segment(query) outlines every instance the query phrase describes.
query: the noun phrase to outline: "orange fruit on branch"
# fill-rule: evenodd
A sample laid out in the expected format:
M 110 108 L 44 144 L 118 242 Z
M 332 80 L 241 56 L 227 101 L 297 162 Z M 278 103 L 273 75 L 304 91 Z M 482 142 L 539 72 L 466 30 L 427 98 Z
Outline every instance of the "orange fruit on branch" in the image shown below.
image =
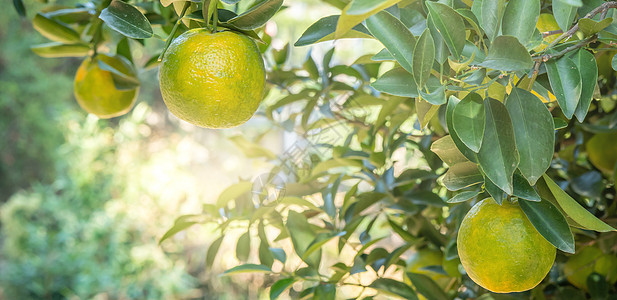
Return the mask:
M 262 57 L 254 41 L 247 36 L 230 31 L 225 31 L 213 33 L 205 29 L 190 29 L 182 34 L 171 43 L 164 56 L 159 73 L 160 89 L 165 103 L 170 111 L 177 117 L 195 125 L 207 128 L 226 128 L 238 126 L 249 120 L 257 109 L 264 95 L 266 74 Z

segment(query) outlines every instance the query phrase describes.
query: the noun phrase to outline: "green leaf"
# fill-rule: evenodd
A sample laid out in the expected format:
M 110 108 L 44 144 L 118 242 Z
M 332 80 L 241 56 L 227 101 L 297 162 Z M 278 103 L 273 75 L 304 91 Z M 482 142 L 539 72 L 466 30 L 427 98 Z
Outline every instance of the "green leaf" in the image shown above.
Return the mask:
M 378 13 L 383 10 L 400 2 L 402 0 L 353 0 L 343 9 L 341 17 L 337 25 L 335 35 L 337 39 L 342 37 L 353 28 L 371 16 Z
M 579 20 L 578 21 L 579 25 L 579 29 L 582 33 L 583 31 L 584 36 L 590 36 L 595 34 L 601 31 L 607 27 L 612 24 L 613 20 L 611 17 L 600 20 L 599 22 L 588 18 L 583 18 Z
M 116 89 L 121 90 L 133 90 L 140 86 L 140 82 L 136 75 L 132 69 L 128 72 L 124 72 L 119 69 L 112 66 L 106 63 L 102 60 L 97 60 L 97 63 L 100 69 L 107 71 L 111 73 L 112 79 Z M 118 56 L 116 57 L 126 61 L 127 65 L 132 66 L 124 57 Z
M 444 176 L 441 180 L 443 185 L 450 191 L 455 191 L 471 186 L 482 183 L 484 179 L 478 168 L 476 164 L 472 162 L 463 162 L 454 165 L 450 167 Z
M 564 0 L 552 0 L 552 6 L 553 14 L 558 25 L 560 29 L 565 32 L 569 30 L 576 15 L 577 7 L 572 5 L 568 3 Z
M 385 47 L 379 52 L 375 54 L 375 55 L 371 57 L 371 60 L 376 61 L 392 61 L 396 60 L 394 58 Z
M 417 86 L 423 87 L 428 80 L 430 76 L 433 64 L 435 57 L 435 48 L 434 41 L 428 29 L 425 30 L 416 43 L 415 47 L 412 61 L 413 73 Z
M 108 7 L 102 10 L 99 16 L 109 27 L 122 34 L 128 37 L 136 39 L 143 39 L 153 37 L 153 31 L 150 23 L 148 20 L 138 9 L 131 5 L 118 0 L 114 0 Z
M 437 207 L 441 207 L 446 206 L 446 204 L 441 197 L 434 193 L 430 191 L 411 191 L 404 194 L 405 199 L 406 199 L 417 205 L 428 205 Z
M 341 232 L 325 233 L 318 234 L 315 238 L 307 247 L 303 255 L 303 260 L 306 259 L 316 251 L 320 249 L 324 245 L 331 240 L 337 237 L 339 237 L 344 235 L 347 233 L 344 231 Z
M 258 272 L 263 273 L 269 273 L 273 271 L 268 267 L 263 265 L 253 264 L 244 264 L 232 268 L 227 270 L 222 274 L 225 275 L 229 275 L 245 273 L 254 273 Z
M 503 103 L 488 97 L 485 101 L 486 118 L 484 136 L 480 150 L 478 154 L 478 161 L 488 178 L 500 188 L 508 194 L 512 194 L 513 190 L 513 181 L 512 176 L 519 162 L 519 155 L 516 146 L 513 127 L 508 111 Z
M 209 247 L 206 254 L 206 267 L 208 268 L 212 266 L 214 262 L 214 260 L 217 254 L 223 240 L 224 239 L 224 235 L 222 235 L 213 242 L 212 243 Z
M 555 130 L 557 130 L 565 128 L 568 126 L 568 123 L 564 120 L 560 118 L 554 117 L 553 119 Z
M 580 99 L 576 107 L 574 114 L 581 124 L 587 115 L 593 96 L 595 87 L 597 85 L 598 69 L 597 63 L 594 55 L 587 50 L 581 49 L 573 58 L 574 63 L 576 64 L 580 72 L 582 86 Z
M 413 77 L 409 72 L 404 69 L 399 67 L 388 71 L 381 76 L 377 80 L 369 85 L 378 91 L 393 95 L 405 97 L 418 97 L 419 95 L 417 86 Z
M 485 109 L 483 100 L 478 94 L 470 94 L 470 96 L 464 98 L 461 102 L 456 105 L 452 116 L 453 120 L 452 121 L 454 129 L 461 140 L 468 148 L 477 153 L 481 146 L 484 133 L 485 123 Z
M 194 219 L 194 218 L 199 215 L 185 215 L 176 219 L 173 226 L 161 237 L 159 241 L 159 245 L 164 241 L 169 238 L 175 235 L 175 234 L 188 228 L 191 226 L 199 223 L 198 221 Z
M 387 278 L 377 278 L 369 287 L 389 294 L 401 297 L 405 299 L 412 300 L 419 299 L 415 293 L 411 287 L 404 283 L 393 279 Z
M 321 259 L 322 250 L 319 249 L 309 256 L 305 258 L 304 253 L 316 236 L 314 228 L 303 214 L 290 210 L 287 219 L 286 226 L 290 236 L 296 253 L 311 267 L 318 267 Z
M 230 201 L 235 199 L 251 191 L 253 184 L 247 181 L 243 181 L 232 185 L 226 188 L 219 196 L 215 205 L 219 208 L 225 207 Z
M 13 4 L 16 11 L 20 16 L 25 17 L 26 15 L 26 10 L 22 0 L 13 0 Z
M 522 200 L 518 201 L 519 205 L 531 223 L 542 236 L 557 248 L 568 253 L 574 253 L 575 249 L 574 238 L 569 226 L 565 218 L 557 208 L 549 201 L 543 199 L 539 202 L 535 202 Z
M 335 300 L 336 298 L 336 288 L 334 284 L 330 283 L 319 283 L 315 289 L 314 294 L 312 299 L 315 300 Z
M 66 25 L 48 17 L 40 13 L 37 13 L 34 18 L 32 22 L 34 29 L 38 31 L 42 35 L 47 38 L 53 41 L 71 44 L 74 43 L 80 43 L 81 41 L 79 34 L 74 30 L 70 27 Z
M 267 0 L 261 2 L 245 12 L 229 20 L 227 23 L 232 25 L 239 29 L 248 30 L 252 30 L 260 27 L 264 25 L 269 19 L 273 17 L 283 4 L 283 0 Z
M 435 25 L 433 20 L 430 16 L 427 20 L 427 27 L 430 31 L 434 41 L 435 45 L 435 57 L 436 61 L 440 64 L 444 64 L 448 59 L 450 52 L 441 34 Z
M 310 26 L 302 35 L 294 45 L 297 47 L 309 45 L 335 39 L 335 30 L 339 19 L 339 15 L 333 15 L 322 18 Z M 347 38 L 372 38 L 372 37 L 364 25 L 359 24 L 338 39 Z
M 513 176 L 513 196 L 525 199 L 531 201 L 539 202 L 541 198 L 535 190 L 529 183 L 526 178 L 522 176 L 518 170 Z
M 276 299 L 286 290 L 293 285 L 294 281 L 295 283 L 295 278 L 284 278 L 279 280 L 272 285 L 270 289 L 270 299 L 272 300 Z
M 383 44 L 402 67 L 410 73 L 412 73 L 412 64 L 411 60 L 413 56 L 413 52 L 416 42 L 414 36 L 402 22 L 387 11 L 382 11 L 366 19 L 366 25 L 371 34 Z
M 546 67 L 551 87 L 556 98 L 565 116 L 570 120 L 574 114 L 579 102 L 582 91 L 582 83 L 581 74 L 576 64 L 568 57 L 563 57 L 556 60 L 552 60 L 546 63 Z
M 489 193 L 494 200 L 500 205 L 502 204 L 503 200 L 506 196 L 503 190 L 493 183 L 489 178 L 485 178 L 484 185 L 485 190 Z
M 553 157 L 555 136 L 554 131 L 554 123 L 551 114 L 544 103 L 533 94 L 525 90 L 514 87 L 506 101 L 506 107 L 512 120 L 516 144 L 520 157 L 520 161 L 518 167 L 531 185 L 535 185 L 536 182 L 549 167 Z
M 456 146 L 450 135 L 447 135 L 434 142 L 433 143 L 430 148 L 431 151 L 438 155 L 443 162 L 449 166 L 452 166 L 456 164 L 461 162 L 465 162 L 469 161 L 460 151 Z
M 448 200 L 447 199 L 447 203 L 458 203 L 467 201 L 475 197 L 480 194 L 481 190 L 479 189 L 475 189 L 477 190 L 468 191 L 464 191 L 457 194 Z
M 498 36 L 493 42 L 490 47 L 489 52 L 485 60 L 479 65 L 481 66 L 498 70 L 507 71 L 514 71 L 531 69 L 533 66 L 533 61 L 529 53 L 524 46 L 520 43 L 518 39 L 512 36 Z
M 430 18 L 442 37 L 450 52 L 459 61 L 465 44 L 466 37 L 465 30 L 465 24 L 462 17 L 453 9 L 446 5 L 436 2 L 427 1 L 426 3 L 430 14 L 429 18 Z
M 617 231 L 616 229 L 608 225 L 600 220 L 584 208 L 557 185 L 546 173 L 543 177 L 544 181 L 560 206 L 566 214 L 568 216 L 577 223 L 584 228 L 600 232 Z
M 65 57 L 83 57 L 89 54 L 90 48 L 87 44 L 66 44 L 58 42 L 51 42 L 53 43 L 48 43 L 32 46 L 30 48 L 34 53 L 42 57 L 52 58 Z
M 282 263 L 284 264 L 286 261 L 286 254 L 284 250 L 280 248 L 272 248 L 270 247 L 269 249 L 272 254 L 273 258 L 277 259 L 278 260 Z
M 236 257 L 241 261 L 245 261 L 248 259 L 250 252 L 250 243 L 251 241 L 250 237 L 250 233 L 251 232 L 247 231 L 239 237 L 236 247 Z
M 478 17 L 480 25 L 488 37 L 491 42 L 495 40 L 499 33 L 501 24 L 505 9 L 505 0 L 483 0 L 481 3 L 481 17 Z
M 467 159 L 473 162 L 477 162 L 477 154 L 467 147 L 460 139 L 458 135 L 454 129 L 453 122 L 453 114 L 455 107 L 459 104 L 461 100 L 452 95 L 449 99 L 447 104 L 446 115 L 446 122 L 448 130 L 452 139 L 456 146 Z M 478 97 L 480 96 L 474 93 L 470 93 L 464 98 L 471 97 Z
M 436 300 L 448 300 L 450 299 L 446 293 L 442 289 L 435 281 L 429 277 L 425 275 L 416 273 L 405 273 L 409 278 L 414 286 L 415 286 L 417 291 L 427 299 Z
M 617 71 L 617 54 L 612 56 L 614 57 L 611 60 L 611 65 L 613 70 Z
M 434 105 L 418 97 L 415 99 L 415 103 L 416 113 L 421 127 L 423 130 L 430 121 L 437 113 L 439 109 L 440 105 Z
M 433 76 L 431 76 L 428 81 L 426 85 L 426 89 L 419 89 L 420 98 L 434 105 L 441 105 L 446 103 L 446 85 L 441 84 L 440 80 Z M 428 90 L 428 93 L 425 91 Z
M 507 5 L 503 18 L 502 25 L 502 35 L 510 35 L 516 37 L 522 45 L 527 45 L 531 38 L 536 26 L 540 14 L 541 4 L 539 0 L 510 0 Z

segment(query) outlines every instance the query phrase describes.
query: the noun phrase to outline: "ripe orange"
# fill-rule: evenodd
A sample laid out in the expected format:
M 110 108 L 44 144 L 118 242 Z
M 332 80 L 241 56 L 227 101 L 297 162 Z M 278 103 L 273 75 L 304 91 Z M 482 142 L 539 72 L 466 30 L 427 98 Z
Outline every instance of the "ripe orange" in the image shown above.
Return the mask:
M 179 118 L 198 126 L 209 128 L 226 128 L 238 126 L 249 120 L 257 109 L 264 95 L 265 85 L 265 70 L 262 57 L 254 41 L 247 36 L 229 31 L 212 33 L 205 29 L 191 29 L 181 35 L 173 41 L 165 54 L 160 68 L 159 77 L 160 88 L 164 101 L 171 112 Z
M 474 205 L 462 221 L 457 238 L 458 253 L 462 264 L 468 275 L 479 285 L 491 291 L 498 293 L 520 292 L 531 289 L 541 282 L 552 267 L 556 254 L 556 248 L 540 235 L 527 218 L 518 205 L 505 201 L 502 205 L 498 205 L 492 198 L 487 198 Z
M 74 82 L 74 95 L 79 105 L 85 110 L 103 119 L 112 118 L 126 114 L 133 106 L 137 97 L 138 92 L 138 88 L 127 90 L 118 90 L 114 84 L 111 72 L 100 68 L 98 62 L 101 61 L 123 73 L 137 78 L 136 72 L 129 62 L 125 58 L 118 56 L 110 56 L 103 54 L 98 54 L 93 58 L 88 58 L 83 61 L 77 71 Z

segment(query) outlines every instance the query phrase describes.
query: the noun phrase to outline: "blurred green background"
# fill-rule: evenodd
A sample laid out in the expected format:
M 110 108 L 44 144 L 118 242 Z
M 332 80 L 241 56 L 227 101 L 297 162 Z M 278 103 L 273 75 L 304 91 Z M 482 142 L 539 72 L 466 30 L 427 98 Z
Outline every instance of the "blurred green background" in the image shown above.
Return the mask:
M 249 136 L 271 131 L 263 140 L 276 154 L 283 151 L 283 136 L 264 118 L 256 117 L 241 128 L 217 131 L 202 129 L 181 122 L 167 112 L 158 90 L 156 69 L 140 72 L 142 86 L 137 106 L 126 116 L 109 120 L 100 120 L 82 111 L 75 102 L 72 92 L 73 76 L 82 59 L 47 59 L 36 56 L 28 47 L 46 40 L 32 29 L 30 17 L 45 5 L 36 1 L 25 1 L 29 18 L 20 18 L 9 4 L 0 14 L 0 299 L 252 299 L 265 297 L 263 277 L 240 276 L 232 278 L 217 275 L 237 263 L 233 255 L 219 254 L 216 266 L 210 271 L 203 266 L 207 247 L 214 239 L 213 228 L 196 226 L 159 245 L 158 240 L 180 214 L 200 213 L 202 204 L 214 202 L 221 191 L 239 178 L 250 179 L 270 168 L 263 162 L 246 159 L 227 137 L 240 134 Z M 312 22 L 334 11 L 317 1 L 306 0 L 290 2 L 285 14 L 279 14 L 269 26 L 276 35 L 272 45 L 280 50 L 289 41 L 295 41 Z M 362 53 L 379 50 L 377 41 L 344 41 L 351 45 L 338 52 L 338 61 L 352 61 Z M 309 48 L 291 50 L 290 64 L 302 64 Z M 143 48 L 133 47 L 133 56 L 143 64 L 149 57 Z M 219 253 L 235 250 L 235 237 L 229 237 Z M 313 48 L 313 55 L 319 56 L 332 46 L 328 44 Z M 58 4 L 72 5 L 76 1 L 59 1 Z

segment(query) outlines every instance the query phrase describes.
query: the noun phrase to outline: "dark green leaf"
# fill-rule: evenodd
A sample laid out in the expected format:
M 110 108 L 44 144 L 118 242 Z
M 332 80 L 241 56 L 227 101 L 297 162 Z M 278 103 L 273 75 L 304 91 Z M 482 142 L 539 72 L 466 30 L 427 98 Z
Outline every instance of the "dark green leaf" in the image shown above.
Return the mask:
M 535 185 L 535 183 L 549 167 L 553 156 L 555 135 L 554 132 L 554 123 L 551 114 L 544 103 L 533 94 L 525 90 L 514 87 L 506 101 L 506 106 L 512 120 L 517 149 L 520 156 L 520 161 L 518 167 L 531 185 Z
M 319 283 L 315 289 L 314 294 L 312 299 L 315 300 L 335 300 L 336 296 L 336 289 L 335 285 L 331 283 L 327 283 L 323 282 L 324 283 Z
M 414 192 L 409 192 L 404 195 L 406 199 L 407 199 L 413 203 L 419 205 L 429 205 L 433 206 L 440 207 L 446 206 L 446 203 L 436 194 L 430 191 L 412 191 Z
M 582 87 L 581 88 L 581 96 L 574 113 L 579 122 L 583 122 L 589 109 L 593 96 L 595 87 L 597 85 L 598 69 L 597 63 L 594 55 L 586 50 L 582 49 L 572 58 L 580 71 Z
M 541 4 L 539 0 L 510 0 L 507 5 L 503 18 L 502 27 L 502 34 L 514 36 L 525 46 L 530 41 L 540 14 Z
M 26 10 L 22 0 L 13 0 L 13 4 L 16 11 L 20 16 L 25 17 L 26 15 Z
M 36 54 L 42 57 L 54 58 L 63 57 L 84 57 L 89 53 L 90 49 L 89 45 L 83 44 L 65 44 L 58 42 L 49 43 L 32 46 L 30 49 Z
M 253 7 L 247 11 L 231 19 L 226 23 L 228 23 L 240 29 L 248 30 L 252 30 L 260 27 L 264 25 L 269 19 L 273 17 L 283 4 L 283 0 L 266 0 L 268 1 L 263 1 Z
M 470 96 L 464 98 L 461 102 L 456 105 L 452 116 L 453 120 L 452 121 L 454 129 L 461 140 L 468 148 L 477 153 L 481 146 L 484 133 L 485 121 L 485 109 L 483 100 L 478 94 L 470 94 Z
M 426 3 L 433 23 L 441 35 L 451 54 L 458 60 L 460 59 L 465 43 L 465 25 L 462 17 L 452 8 L 446 5 L 436 2 L 427 1 Z
M 128 37 L 136 39 L 143 39 L 153 37 L 153 31 L 150 23 L 146 17 L 135 7 L 122 1 L 114 0 L 108 7 L 102 10 L 99 16 L 108 26 L 120 33 Z
M 600 232 L 617 231 L 616 229 L 608 225 L 600 220 L 584 208 L 564 191 L 546 174 L 543 177 L 544 181 L 560 206 L 566 214 L 569 217 L 581 226 L 586 229 L 592 230 Z
M 485 101 L 486 120 L 483 141 L 478 156 L 478 161 L 487 177 L 500 188 L 508 194 L 513 194 L 513 181 L 512 176 L 519 163 L 519 155 L 516 146 L 513 125 L 507 110 L 504 104 L 488 97 Z
M 121 90 L 131 90 L 135 89 L 140 86 L 140 82 L 135 73 L 133 72 L 123 72 L 119 69 L 112 66 L 106 63 L 102 60 L 97 60 L 98 66 L 103 70 L 107 71 L 111 73 L 112 79 L 116 89 Z M 124 59 L 124 57 L 117 57 Z M 126 60 L 128 65 L 130 63 Z
M 431 76 L 428 81 L 426 85 L 426 89 L 419 89 L 420 98 L 434 105 L 441 105 L 446 103 L 446 96 L 445 92 L 447 87 L 441 83 L 440 80 L 433 76 Z M 428 93 L 425 91 L 428 90 Z
M 367 27 L 371 34 L 383 44 L 404 69 L 411 73 L 413 68 L 411 60 L 413 56 L 413 52 L 416 42 L 414 37 L 408 29 L 402 22 L 386 11 L 382 11 L 367 19 L 366 22 Z
M 416 273 L 406 273 L 409 278 L 414 286 L 415 286 L 417 291 L 427 299 L 436 300 L 448 300 L 450 299 L 438 284 L 429 277 L 425 275 Z
M 530 201 L 540 202 L 540 197 L 533 187 L 529 183 L 526 178 L 522 176 L 518 170 L 513 176 L 513 195 Z
M 499 33 L 501 24 L 505 9 L 505 0 L 481 0 L 481 15 L 482 16 L 478 17 L 481 26 L 485 32 L 488 37 L 490 41 L 494 41 Z M 472 9 L 473 12 L 473 6 Z
M 493 183 L 489 178 L 485 178 L 484 187 L 485 189 L 498 204 L 501 205 L 506 195 L 503 190 Z
M 395 68 L 385 73 L 379 78 L 371 84 L 371 88 L 372 87 L 381 92 L 398 96 L 409 97 L 417 97 L 419 96 L 417 87 L 414 79 L 412 75 L 403 68 Z
M 244 264 L 232 268 L 227 270 L 222 274 L 224 275 L 228 275 L 244 273 L 248 273 L 263 272 L 268 273 L 273 271 L 268 267 L 263 265 L 253 264 Z
M 546 200 L 543 199 L 539 202 L 520 200 L 518 203 L 529 220 L 539 233 L 552 244 L 557 248 L 568 253 L 575 253 L 574 237 L 565 218 L 557 208 L 553 204 Z
M 279 248 L 269 248 L 270 252 L 271 252 L 273 257 L 278 260 L 282 263 L 284 264 L 286 261 L 286 254 L 284 250 Z
M 559 59 L 550 61 L 546 63 L 546 67 L 551 87 L 556 98 L 565 116 L 570 120 L 574 114 L 579 102 L 582 91 L 582 85 L 581 74 L 576 64 L 568 57 L 563 57 Z
M 520 43 L 518 39 L 512 36 L 498 36 L 493 42 L 490 47 L 489 52 L 485 60 L 479 65 L 488 68 L 505 71 L 511 71 L 526 70 L 533 67 L 533 61 L 529 53 L 524 46 Z
M 370 286 L 371 288 L 390 294 L 402 297 L 409 300 L 414 300 L 418 299 L 417 296 L 411 287 L 404 283 L 393 279 L 387 278 L 377 278 Z
M 418 40 L 415 46 L 414 51 L 412 62 L 414 78 L 418 87 L 423 87 L 428 80 L 430 76 L 433 64 L 435 57 L 435 48 L 434 41 L 428 29 L 425 30 Z
M 286 290 L 290 287 L 292 286 L 296 279 L 292 278 L 284 278 L 279 280 L 272 285 L 270 289 L 270 299 L 272 300 L 276 299 Z
M 467 159 L 473 162 L 477 162 L 477 154 L 467 147 L 460 139 L 458 135 L 454 129 L 453 122 L 453 114 L 455 107 L 459 104 L 461 100 L 452 95 L 449 99 L 447 104 L 446 115 L 446 122 L 448 130 L 452 139 L 456 146 Z M 474 93 L 470 93 L 464 98 L 471 97 L 481 97 Z
M 552 7 L 553 13 L 559 28 L 565 32 L 570 28 L 573 21 L 576 15 L 577 10 L 576 6 L 571 5 L 567 1 L 563 0 L 553 0 L 552 3 Z

